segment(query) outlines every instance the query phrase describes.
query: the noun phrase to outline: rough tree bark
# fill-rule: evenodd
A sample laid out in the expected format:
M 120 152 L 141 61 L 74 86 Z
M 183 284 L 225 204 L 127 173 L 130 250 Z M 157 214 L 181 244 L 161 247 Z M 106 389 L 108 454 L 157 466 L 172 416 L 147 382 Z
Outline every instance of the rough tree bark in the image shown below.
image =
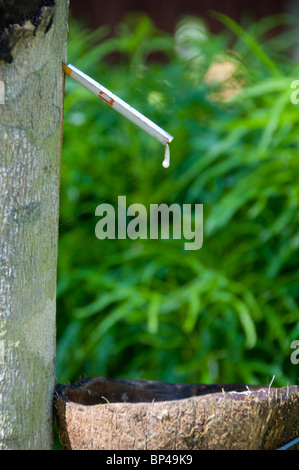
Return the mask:
M 56 283 L 60 160 L 62 135 L 64 78 L 62 68 L 66 45 L 67 30 L 68 0 L 37 0 L 9 1 L 3 0 L 0 4 L 0 449 L 51 449 L 53 442 L 52 402 L 55 377 L 55 343 Z

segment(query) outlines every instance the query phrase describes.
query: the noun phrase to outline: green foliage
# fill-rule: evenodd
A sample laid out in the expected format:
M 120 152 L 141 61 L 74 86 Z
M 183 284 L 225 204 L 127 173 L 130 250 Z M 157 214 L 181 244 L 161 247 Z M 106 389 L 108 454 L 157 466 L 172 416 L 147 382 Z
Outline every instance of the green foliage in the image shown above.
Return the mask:
M 173 37 L 157 30 L 146 16 L 131 16 L 125 24 L 119 25 L 116 36 L 109 39 L 106 27 L 92 33 L 71 21 L 68 48 L 69 61 L 108 88 L 175 136 L 171 146 L 171 166 L 167 171 L 161 165 L 164 151 L 161 145 L 70 79 L 66 78 L 64 137 L 61 172 L 59 261 L 58 266 L 58 334 L 57 379 L 63 383 L 87 376 L 121 377 L 195 383 L 241 382 L 267 384 L 275 374 L 275 385 L 298 384 L 298 370 L 290 361 L 291 342 L 299 337 L 298 296 L 299 263 L 298 246 L 299 107 L 290 102 L 291 82 L 299 77 L 299 66 L 290 56 L 294 27 L 279 36 L 268 35 L 271 28 L 282 22 L 291 23 L 290 18 L 280 17 L 268 18 L 244 28 L 222 15 L 215 16 L 227 26 L 223 34 L 212 36 L 198 18 L 187 18 L 179 24 Z M 183 240 L 98 240 L 95 235 L 95 209 L 101 202 L 109 202 L 116 208 L 118 195 L 127 195 L 127 204 L 180 203 L 204 203 L 204 244 L 199 251 L 185 251 Z M 217 82 L 218 72 L 208 79 L 215 63 L 234 72 L 225 84 Z

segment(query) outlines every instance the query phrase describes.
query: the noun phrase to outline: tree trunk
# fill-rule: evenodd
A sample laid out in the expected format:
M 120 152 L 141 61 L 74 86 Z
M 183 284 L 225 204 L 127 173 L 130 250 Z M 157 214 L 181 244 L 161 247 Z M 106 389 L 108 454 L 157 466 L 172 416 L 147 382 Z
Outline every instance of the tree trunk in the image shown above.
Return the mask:
M 51 449 L 53 444 L 53 428 L 52 405 L 55 376 L 55 343 L 56 285 L 60 162 L 62 135 L 64 80 L 62 66 L 65 54 L 67 30 L 68 0 L 3 1 L 0 8 L 0 233 L 0 449 Z

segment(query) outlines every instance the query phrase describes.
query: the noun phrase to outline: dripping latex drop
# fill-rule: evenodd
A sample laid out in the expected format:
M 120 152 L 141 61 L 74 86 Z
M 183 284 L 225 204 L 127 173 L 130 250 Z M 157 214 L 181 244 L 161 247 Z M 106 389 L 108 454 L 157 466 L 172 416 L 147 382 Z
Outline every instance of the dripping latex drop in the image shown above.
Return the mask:
M 170 152 L 168 142 L 165 146 L 165 152 L 164 159 L 162 163 L 162 164 L 164 168 L 168 168 L 170 164 Z

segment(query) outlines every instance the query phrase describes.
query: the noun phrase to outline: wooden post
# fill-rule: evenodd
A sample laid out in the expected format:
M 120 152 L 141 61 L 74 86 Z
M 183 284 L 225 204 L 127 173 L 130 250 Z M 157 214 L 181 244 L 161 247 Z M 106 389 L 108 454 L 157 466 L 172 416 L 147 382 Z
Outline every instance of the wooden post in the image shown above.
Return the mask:
M 0 23 L 0 284 L 0 449 L 51 449 L 53 444 L 53 426 L 52 403 L 55 375 L 55 340 L 56 286 L 60 161 L 62 138 L 64 81 L 62 65 L 65 55 L 67 32 L 68 0 L 24 1 L 1 2 Z

